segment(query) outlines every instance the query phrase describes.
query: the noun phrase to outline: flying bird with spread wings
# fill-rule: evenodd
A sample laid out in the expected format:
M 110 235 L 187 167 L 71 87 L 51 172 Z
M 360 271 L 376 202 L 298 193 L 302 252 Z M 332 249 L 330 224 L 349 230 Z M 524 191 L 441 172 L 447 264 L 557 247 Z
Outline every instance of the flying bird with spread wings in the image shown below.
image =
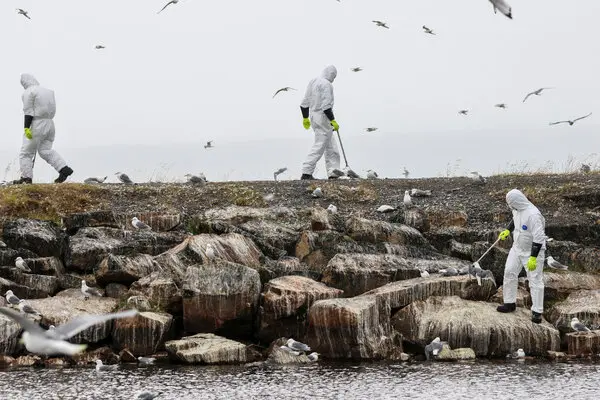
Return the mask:
M 176 4 L 180 1 L 178 0 L 172 0 L 165 4 L 165 6 L 158 12 L 156 13 L 158 14 L 162 12 L 162 11 L 166 9 L 169 5 L 174 4 Z
M 364 130 L 367 132 L 373 132 L 378 130 L 378 128 L 376 127 L 369 127 Z
M 551 89 L 553 89 L 549 87 L 544 87 L 546 88 L 541 88 L 531 92 L 526 95 L 523 101 L 523 103 L 531 96 L 533 95 L 540 96 L 544 90 Z
M 364 70 L 360 67 L 355 67 L 350 69 L 352 70 L 350 71 L 355 72 L 359 72 Z
M 290 87 L 285 87 L 283 88 L 282 88 L 276 91 L 274 95 L 273 94 L 273 98 L 279 94 L 281 92 L 286 92 L 290 90 L 298 90 Z
M 389 29 L 389 25 L 388 27 L 387 23 L 381 21 L 375 20 L 371 21 L 376 24 L 379 28 L 380 27 L 384 28 Z
M 460 110 L 458 113 L 458 114 L 463 115 L 467 116 L 466 115 L 468 114 L 469 110 L 463 109 L 465 110 Z
M 209 148 L 213 148 L 214 146 L 212 144 L 213 141 L 211 140 L 212 141 L 207 141 L 207 142 L 204 146 L 205 149 Z
M 507 17 L 511 19 L 512 19 L 512 9 L 510 5 L 504 0 L 488 0 L 492 3 L 493 7 L 494 13 L 498 13 L 496 12 L 499 11 Z
M 28 12 L 20 8 L 17 8 L 16 10 L 18 14 L 22 15 L 28 19 L 30 20 L 32 19 L 28 16 Z
M 557 125 L 563 123 L 567 123 L 571 126 L 572 126 L 578 121 L 586 118 L 592 115 L 592 113 L 590 113 L 586 115 L 575 119 L 573 120 L 569 120 L 553 122 L 549 123 L 549 125 Z
M 424 31 L 424 33 L 432 35 L 436 35 L 434 31 L 426 26 L 425 25 L 422 27 Z

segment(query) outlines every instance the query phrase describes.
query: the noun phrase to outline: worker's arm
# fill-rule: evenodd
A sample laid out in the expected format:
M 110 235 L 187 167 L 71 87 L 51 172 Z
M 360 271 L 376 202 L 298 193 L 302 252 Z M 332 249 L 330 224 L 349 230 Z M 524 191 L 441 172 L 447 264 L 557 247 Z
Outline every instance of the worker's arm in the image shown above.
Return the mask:
M 23 100 L 24 124 L 24 128 L 30 128 L 33 120 L 35 105 L 35 92 L 30 89 L 24 92 L 22 100 Z
M 511 220 L 511 222 L 507 228 L 501 232 L 500 233 L 498 239 L 501 240 L 505 240 L 509 237 L 511 232 L 513 232 L 515 227 L 514 222 L 514 220 Z
M 529 224 L 531 231 L 533 239 L 531 254 L 532 257 L 537 257 L 542 248 L 544 243 L 546 239 L 545 230 L 545 222 L 543 216 L 538 214 L 530 217 Z
M 31 115 L 25 115 L 24 118 L 24 128 L 30 128 L 33 120 L 33 116 Z

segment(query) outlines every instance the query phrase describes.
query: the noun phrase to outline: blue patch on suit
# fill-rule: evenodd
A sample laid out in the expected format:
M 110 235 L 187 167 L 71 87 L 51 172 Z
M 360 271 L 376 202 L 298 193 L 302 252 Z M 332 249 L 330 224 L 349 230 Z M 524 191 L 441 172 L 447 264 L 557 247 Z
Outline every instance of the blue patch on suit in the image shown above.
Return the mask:
M 527 230 L 529 228 L 525 225 L 523 225 L 522 228 L 523 230 Z

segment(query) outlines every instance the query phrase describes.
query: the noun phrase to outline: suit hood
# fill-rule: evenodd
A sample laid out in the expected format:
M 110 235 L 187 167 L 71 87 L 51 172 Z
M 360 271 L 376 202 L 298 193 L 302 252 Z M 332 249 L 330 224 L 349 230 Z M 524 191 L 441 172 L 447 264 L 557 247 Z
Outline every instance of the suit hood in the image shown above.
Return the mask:
M 24 89 L 27 89 L 32 86 L 39 86 L 39 83 L 33 75 L 27 73 L 23 73 L 21 76 L 21 83 Z
M 333 65 L 328 65 L 323 71 L 321 76 L 330 82 L 333 83 L 337 75 L 337 70 L 335 66 Z
M 522 192 L 516 189 L 513 189 L 508 192 L 506 196 L 506 201 L 509 207 L 512 209 L 520 211 L 524 210 L 533 205 Z

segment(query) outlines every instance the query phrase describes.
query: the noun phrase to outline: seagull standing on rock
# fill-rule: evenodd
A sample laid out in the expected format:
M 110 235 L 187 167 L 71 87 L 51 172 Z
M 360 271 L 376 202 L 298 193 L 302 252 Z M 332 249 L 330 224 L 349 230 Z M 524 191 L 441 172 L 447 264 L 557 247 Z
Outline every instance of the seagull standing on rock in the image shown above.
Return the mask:
M 318 361 L 320 353 L 314 352 L 311 353 L 307 355 L 307 356 L 310 361 L 314 362 Z
M 151 230 L 151 227 L 145 223 L 141 221 L 136 217 L 133 217 L 131 223 L 133 227 L 139 230 Z
M 81 284 L 81 291 L 83 294 L 86 301 L 90 296 L 93 297 L 102 297 L 102 294 L 98 289 L 87 286 L 86 281 L 82 279 Z
M 32 272 L 25 261 L 24 261 L 22 257 L 17 257 L 15 260 L 15 267 L 22 272 L 29 273 L 31 273 Z
M 20 299 L 15 295 L 14 295 L 12 290 L 8 290 L 5 295 L 6 301 L 7 299 L 8 304 L 13 305 L 19 305 L 20 301 Z
M 293 350 L 302 352 L 306 352 L 311 351 L 311 348 L 307 345 L 303 343 L 293 340 L 295 339 L 290 338 L 286 343 L 286 346 Z
M 591 330 L 590 329 L 586 327 L 583 323 L 581 323 L 577 317 L 573 317 L 570 324 L 572 329 L 577 332 L 588 332 Z
M 327 207 L 327 211 L 331 213 L 332 214 L 336 214 L 338 210 L 338 209 L 335 205 L 331 204 Z
M 115 174 L 119 180 L 120 181 L 125 184 L 131 184 L 135 183 L 129 178 L 129 176 L 124 173 L 120 172 L 116 172 Z
M 556 260 L 551 256 L 548 256 L 546 259 L 547 263 L 550 268 L 562 270 L 567 270 L 568 268 L 569 267 L 563 264 L 562 264 Z
M 216 253 L 214 247 L 211 243 L 208 243 L 206 246 L 205 252 L 206 256 L 209 260 L 211 260 L 215 259 L 216 255 Z
M 26 302 L 23 298 L 19 302 L 18 306 L 20 311 L 25 314 L 31 314 L 37 316 L 41 316 L 41 314 L 28 304 Z
M 413 205 L 411 196 L 410 195 L 408 190 L 406 190 L 404 195 L 403 202 L 404 206 L 407 208 L 411 207 Z

